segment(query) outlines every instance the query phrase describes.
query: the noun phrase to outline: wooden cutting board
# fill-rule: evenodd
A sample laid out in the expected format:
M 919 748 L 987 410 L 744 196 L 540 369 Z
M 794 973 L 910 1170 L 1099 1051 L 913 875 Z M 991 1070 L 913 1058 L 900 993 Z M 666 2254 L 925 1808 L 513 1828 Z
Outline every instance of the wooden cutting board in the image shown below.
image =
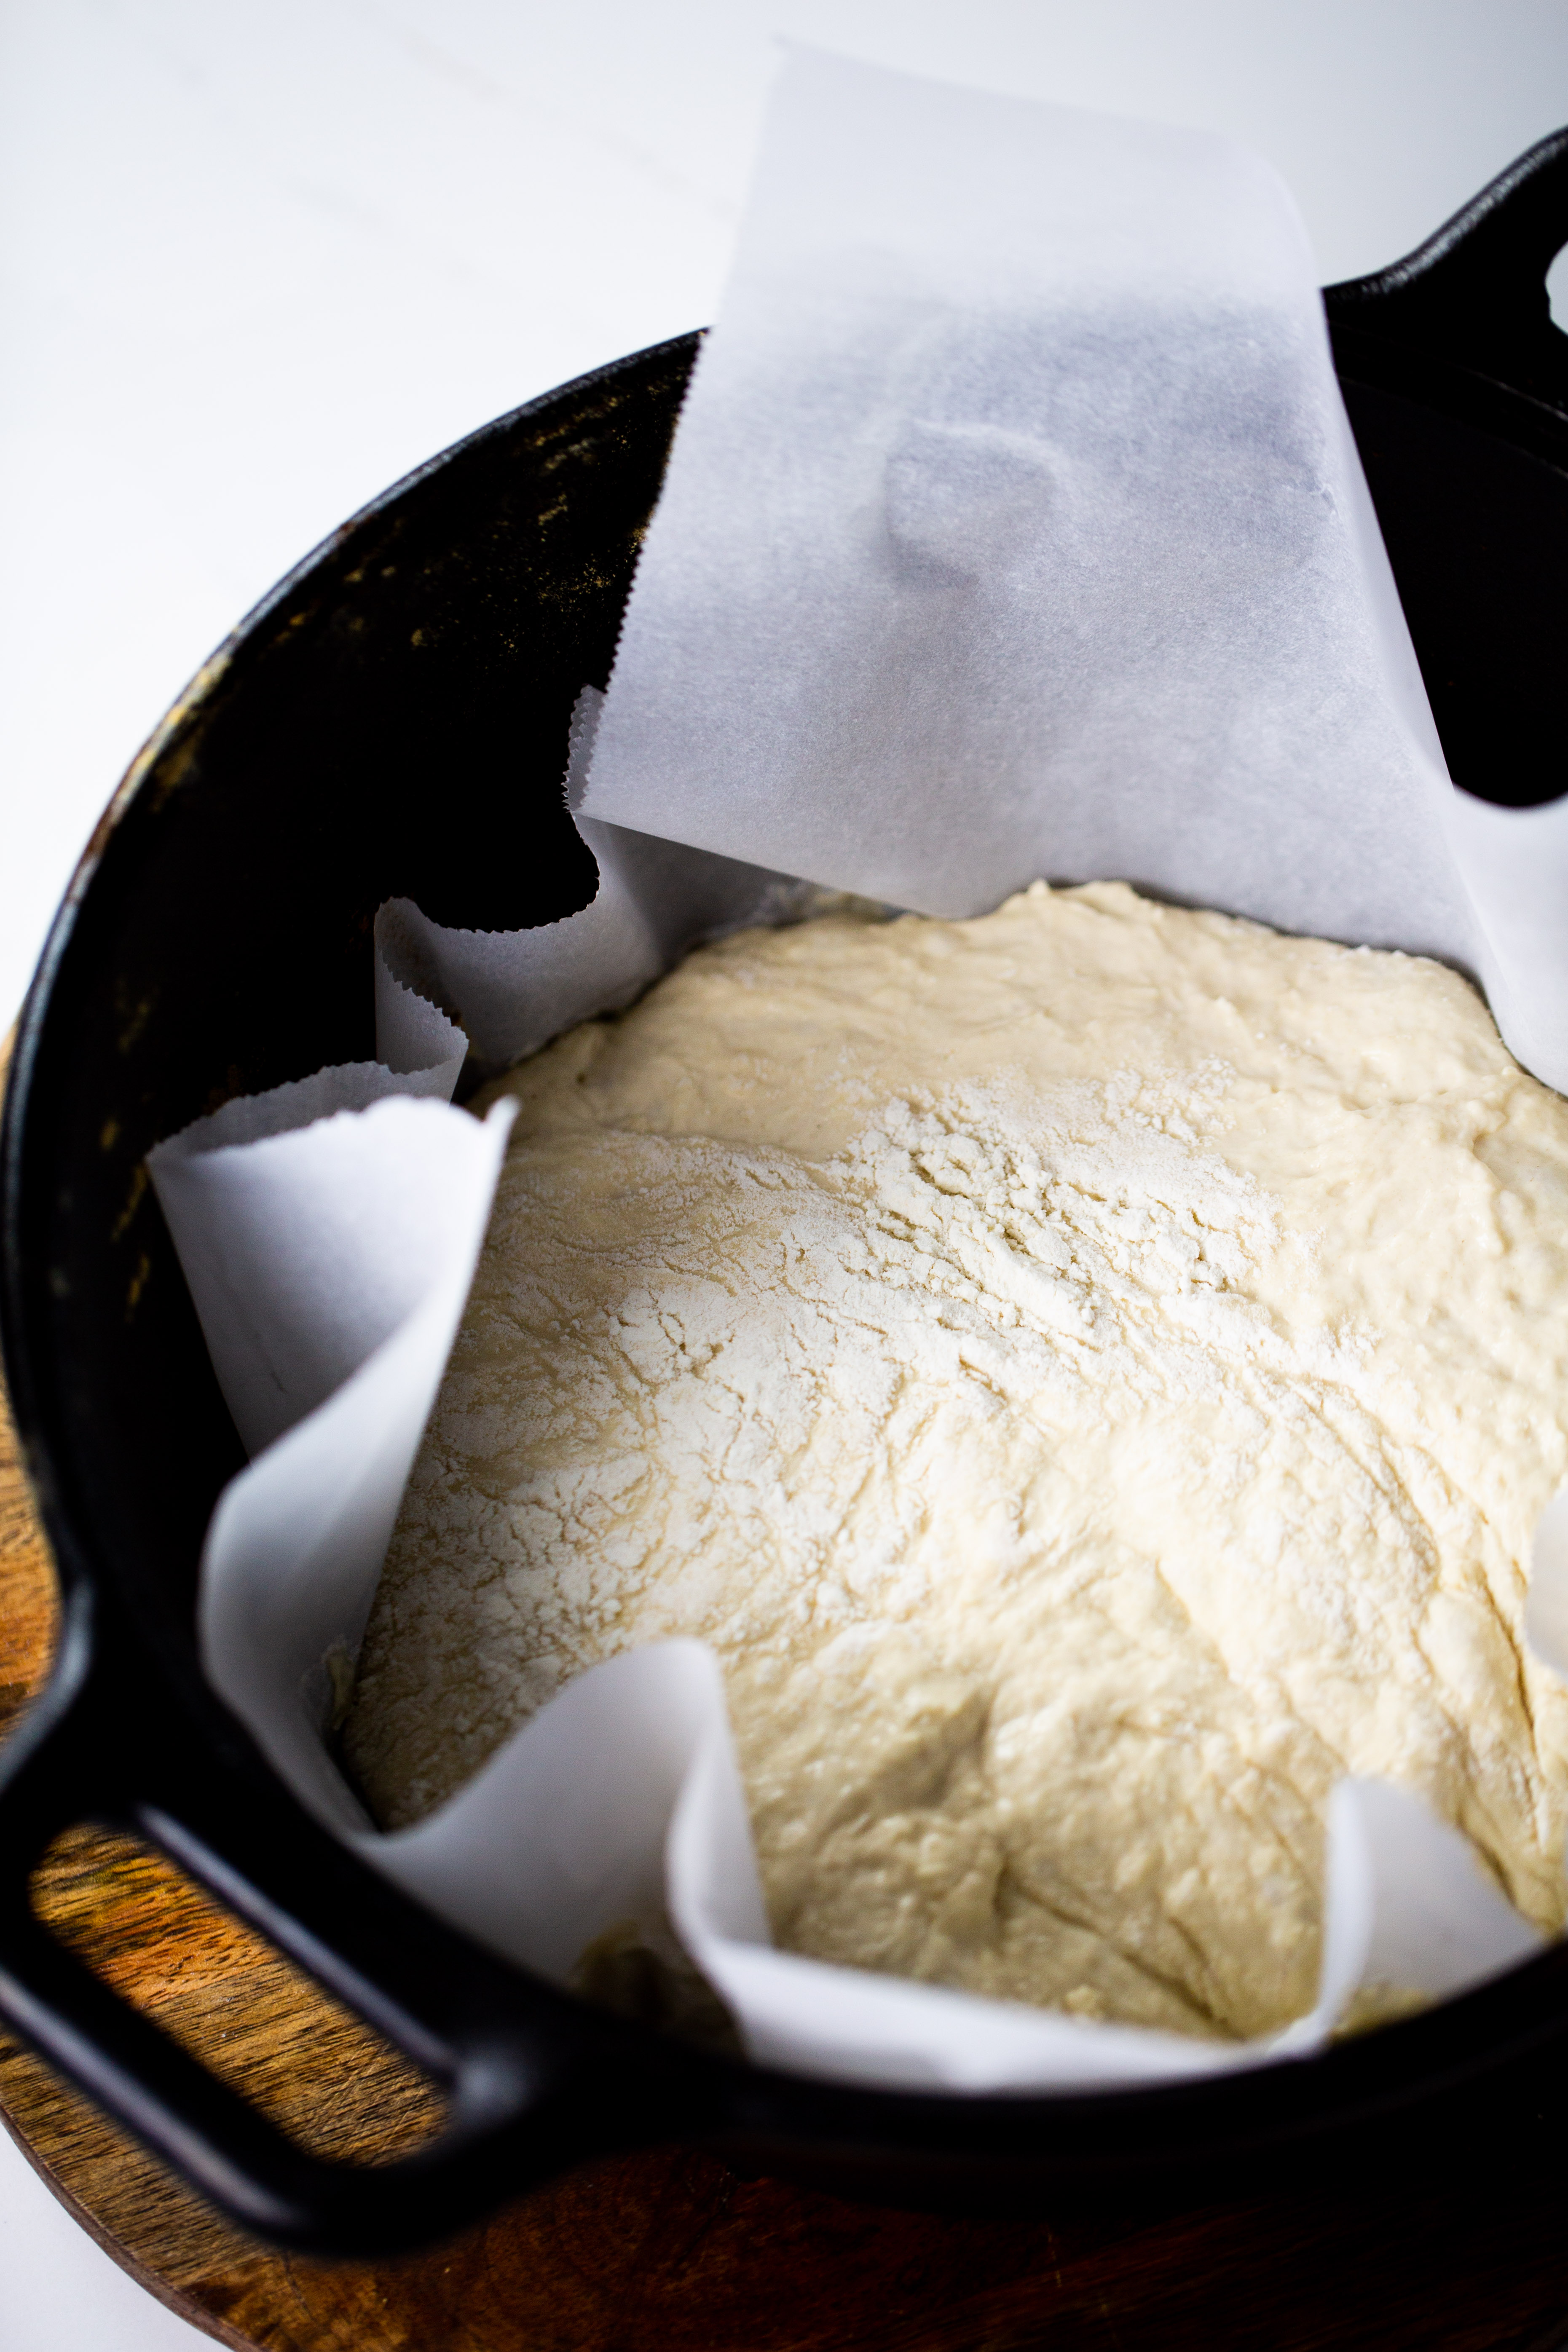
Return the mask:
M 586 2166 L 436 2250 L 371 2266 L 285 2257 L 242 2236 L 94 2111 L 0 2025 L 0 2116 L 83 2227 L 155 2295 L 223 2344 L 279 2352 L 1557 2352 L 1568 2344 L 1568 2200 L 1559 2181 L 1500 2179 L 1493 2150 L 1468 2151 L 1449 2187 L 1415 2198 L 1392 2179 L 1375 2205 L 1325 2192 L 1195 2211 L 1156 2224 L 1127 2218 L 949 2221 L 855 2206 L 771 2180 L 742 2180 L 711 2155 L 676 2147 Z M 419 2089 L 395 2056 L 301 1976 L 154 1857 L 86 1830 L 58 1843 L 35 1885 L 38 1908 L 89 1961 L 309 2143 L 363 2158 L 390 2154 L 430 2125 Z M 54 1624 L 53 1581 L 0 1401 L 0 1738 L 46 1675 Z

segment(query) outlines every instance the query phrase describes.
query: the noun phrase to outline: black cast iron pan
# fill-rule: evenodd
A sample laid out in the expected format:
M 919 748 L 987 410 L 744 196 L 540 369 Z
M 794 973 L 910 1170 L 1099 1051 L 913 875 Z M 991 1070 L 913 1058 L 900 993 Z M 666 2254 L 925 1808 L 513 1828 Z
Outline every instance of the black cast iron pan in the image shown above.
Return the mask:
M 693 335 L 616 363 L 494 423 L 410 478 L 340 531 L 252 614 L 169 715 L 100 822 L 56 923 L 19 1026 L 2 1140 L 5 1376 L 62 1583 L 63 1636 L 52 1685 L 0 1761 L 0 2009 L 37 2048 L 244 2226 L 284 2243 L 342 2255 L 406 2250 L 588 2153 L 666 2137 L 701 2137 L 747 2167 L 804 2174 L 850 2195 L 968 2208 L 1216 2193 L 1358 2153 L 1379 2163 L 1484 2145 L 1540 2156 L 1568 2085 L 1568 1944 L 1459 2000 L 1310 2059 L 1226 2079 L 1086 2096 L 930 2097 L 814 2083 L 699 2053 L 600 2012 L 487 1954 L 357 1862 L 299 1807 L 200 1674 L 192 1614 L 199 1548 L 210 1508 L 242 1457 L 143 1171 L 148 1147 L 232 1096 L 373 1054 L 370 926 L 383 898 L 405 893 L 442 923 L 509 929 L 561 917 L 588 902 L 595 875 L 560 804 L 569 710 L 580 686 L 606 678 L 621 610 L 696 348 Z M 1543 278 L 1568 229 L 1568 131 L 1542 142 L 1408 261 L 1327 295 L 1340 375 L 1456 779 L 1487 799 L 1527 804 L 1563 789 L 1562 648 L 1568 640 L 1568 341 L 1550 322 Z M 449 2095 L 445 2135 L 399 2163 L 366 2171 L 307 2157 L 56 1944 L 29 1909 L 28 1875 L 52 1836 L 84 1820 L 122 1829 L 163 1850 L 428 2070 Z

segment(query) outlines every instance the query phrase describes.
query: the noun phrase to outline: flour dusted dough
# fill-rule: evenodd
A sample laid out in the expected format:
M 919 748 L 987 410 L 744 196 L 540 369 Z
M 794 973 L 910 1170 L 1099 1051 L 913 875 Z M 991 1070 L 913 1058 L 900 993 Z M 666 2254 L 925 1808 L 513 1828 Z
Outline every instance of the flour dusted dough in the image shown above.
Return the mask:
M 1568 1300 L 1568 1107 L 1517 1068 L 1471 988 L 1431 961 L 1278 936 L 1247 922 L 1154 906 L 1117 884 L 1055 893 L 1038 884 L 983 919 L 876 921 L 850 908 L 700 950 L 626 1017 L 584 1024 L 512 1075 L 521 1114 L 471 1302 L 388 1559 L 346 1733 L 349 1759 L 384 1822 L 418 1818 L 556 1690 L 602 1657 L 677 1633 L 708 1640 L 722 1662 L 775 1937 L 798 1951 L 1089 2014 L 1212 2033 L 1257 2033 L 1309 2007 L 1318 1969 L 1325 1800 L 1342 1773 L 1386 1774 L 1459 1826 L 1527 1917 L 1560 1927 L 1568 1807 L 1568 1703 L 1521 1639 L 1533 1521 L 1568 1472 L 1563 1376 Z

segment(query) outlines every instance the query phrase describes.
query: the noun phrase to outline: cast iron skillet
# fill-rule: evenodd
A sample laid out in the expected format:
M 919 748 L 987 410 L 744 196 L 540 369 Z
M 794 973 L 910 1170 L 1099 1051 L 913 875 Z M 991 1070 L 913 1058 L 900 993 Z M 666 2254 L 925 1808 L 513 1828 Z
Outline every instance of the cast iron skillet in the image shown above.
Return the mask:
M 240 2223 L 283 2244 L 362 2257 L 437 2235 L 585 2154 L 659 2137 L 700 2136 L 742 2162 L 882 2200 L 965 2207 L 1215 2192 L 1360 2150 L 1382 2161 L 1484 2144 L 1524 2149 L 1568 2077 L 1568 1944 L 1459 2000 L 1311 2059 L 1227 2079 L 1086 2096 L 923 2096 L 816 2083 L 700 2053 L 587 2007 L 444 1927 L 343 1849 L 299 1807 L 200 1674 L 193 1633 L 194 1580 L 208 1511 L 242 1457 L 143 1171 L 148 1147 L 230 1097 L 371 1054 L 370 922 L 384 897 L 410 894 L 438 921 L 504 929 L 555 919 L 587 903 L 595 875 L 560 804 L 569 710 L 582 683 L 602 680 L 698 339 L 690 335 L 598 372 L 486 427 L 385 495 L 286 580 L 214 658 L 137 761 L 94 835 L 51 934 L 17 1035 L 3 1136 L 4 1349 L 11 1395 L 62 1584 L 63 1633 L 52 1684 L 5 1754 L 0 1780 L 0 2009 L 37 2048 Z M 1562 789 L 1561 648 L 1568 642 L 1568 341 L 1550 324 L 1543 277 L 1568 228 L 1568 131 L 1541 143 L 1408 261 L 1328 293 L 1339 370 L 1454 774 L 1473 793 L 1525 804 Z M 448 2095 L 444 2136 L 395 2164 L 366 2171 L 306 2156 L 55 1943 L 29 1909 L 28 1875 L 52 1836 L 85 1820 L 125 1830 L 165 1852 L 427 2069 Z

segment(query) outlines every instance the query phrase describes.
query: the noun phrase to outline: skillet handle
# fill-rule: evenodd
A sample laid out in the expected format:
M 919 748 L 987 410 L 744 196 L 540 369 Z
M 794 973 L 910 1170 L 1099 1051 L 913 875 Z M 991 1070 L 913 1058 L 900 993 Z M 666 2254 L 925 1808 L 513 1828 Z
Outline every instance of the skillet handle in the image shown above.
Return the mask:
M 651 2039 L 505 1966 L 422 1912 L 302 1812 L 280 1824 L 276 1790 L 237 1726 L 223 1754 L 206 1729 L 200 1790 L 164 1769 L 192 1733 L 174 1692 L 125 1671 L 125 1653 L 93 1624 L 94 1597 L 82 1586 L 68 1598 L 55 1677 L 0 1756 L 0 2012 L 48 2060 L 247 2231 L 301 2251 L 366 2259 L 426 2243 L 584 2157 L 700 2126 L 700 2053 L 662 2054 Z M 428 2073 L 447 2095 L 447 2123 L 438 2138 L 392 2164 L 365 2167 L 313 2157 L 279 2130 L 54 1938 L 32 1909 L 28 1882 L 52 1838 L 88 1821 L 137 1834 L 198 1880 Z M 94 1662 L 118 1651 L 113 1674 Z
M 1524 395 L 1568 420 L 1568 337 L 1552 322 L 1545 280 L 1554 258 L 1568 241 L 1568 128 L 1540 141 L 1413 253 L 1372 276 L 1328 287 L 1323 297 L 1331 321 L 1439 357 Z

